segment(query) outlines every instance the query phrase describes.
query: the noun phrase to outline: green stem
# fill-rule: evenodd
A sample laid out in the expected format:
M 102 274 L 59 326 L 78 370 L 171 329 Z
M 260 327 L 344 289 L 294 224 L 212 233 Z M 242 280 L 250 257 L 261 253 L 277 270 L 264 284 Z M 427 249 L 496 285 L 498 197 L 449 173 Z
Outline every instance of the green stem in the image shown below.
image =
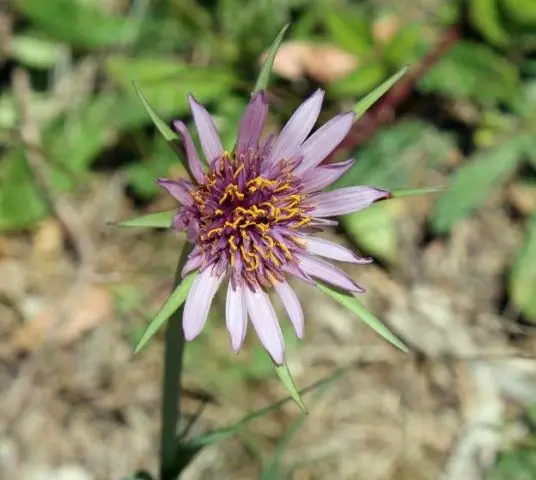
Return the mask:
M 182 319 L 183 307 L 181 306 L 169 319 L 165 334 L 163 390 L 161 410 L 161 441 L 160 464 L 160 480 L 175 480 L 179 477 L 173 470 L 176 452 L 176 441 L 180 420 L 180 403 L 182 366 L 185 343 L 182 327 Z M 174 288 L 181 282 L 180 274 L 191 248 L 185 246 L 179 259 L 174 281 Z

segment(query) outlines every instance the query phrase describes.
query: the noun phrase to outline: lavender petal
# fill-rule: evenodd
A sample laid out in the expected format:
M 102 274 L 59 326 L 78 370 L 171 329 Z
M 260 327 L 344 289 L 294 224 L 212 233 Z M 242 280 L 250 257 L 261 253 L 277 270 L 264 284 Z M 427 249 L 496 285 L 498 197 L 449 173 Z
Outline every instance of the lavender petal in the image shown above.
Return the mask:
M 254 292 L 247 288 L 245 288 L 246 303 L 249 316 L 254 327 L 261 342 L 272 358 L 275 364 L 280 365 L 284 364 L 284 342 L 282 333 L 273 307 L 267 295 L 263 290 L 259 289 Z
M 345 272 L 325 261 L 306 255 L 299 255 L 300 267 L 309 275 L 313 277 L 318 278 L 337 287 L 353 292 L 359 293 L 363 293 L 365 290 L 358 286 Z
M 183 141 L 187 157 L 189 167 L 190 171 L 197 182 L 199 183 L 203 182 L 204 178 L 204 174 L 202 164 L 198 156 L 196 147 L 188 130 L 185 124 L 181 121 L 174 121 L 173 124 L 174 128 L 181 134 Z
M 238 285 L 235 290 L 232 286 L 232 282 L 229 282 L 228 287 L 226 301 L 226 326 L 231 339 L 231 345 L 234 352 L 238 352 L 245 338 L 247 327 L 247 310 L 245 302 L 244 287 Z
M 323 101 L 324 93 L 320 88 L 303 103 L 302 103 L 289 120 L 281 132 L 274 144 L 271 152 L 266 161 L 267 166 L 284 159 L 288 160 L 294 157 L 300 147 L 311 131 L 318 118 Z
M 184 277 L 189 273 L 200 268 L 202 264 L 202 256 L 200 255 L 196 255 L 194 256 L 190 256 L 186 262 L 181 272 L 181 277 Z
M 316 217 L 325 217 L 342 215 L 362 210 L 368 207 L 373 203 L 379 200 L 390 198 L 390 191 L 368 186 L 355 186 L 338 189 L 333 191 L 320 193 L 312 198 L 312 202 L 316 203 L 316 207 L 312 214 Z
M 257 148 L 260 136 L 263 130 L 266 117 L 268 113 L 268 103 L 265 91 L 258 91 L 253 97 L 246 108 L 244 115 L 241 121 L 239 131 L 237 143 L 237 152 L 240 153 L 245 152 L 250 148 L 254 149 Z
M 336 116 L 320 128 L 303 143 L 298 152 L 298 156 L 302 158 L 301 162 L 296 168 L 294 172 L 296 175 L 300 176 L 305 172 L 318 165 L 336 148 L 347 135 L 353 124 L 356 115 L 352 112 L 348 112 Z
M 296 265 L 288 263 L 282 267 L 283 271 L 305 282 L 310 284 L 314 284 L 314 280 L 307 274 L 297 265 Z
M 373 261 L 371 257 L 360 257 L 350 250 L 338 244 L 319 238 L 305 235 L 304 238 L 307 243 L 306 249 L 312 254 L 322 256 L 333 260 L 358 264 L 368 264 Z
M 279 282 L 275 284 L 275 288 L 280 298 L 292 324 L 298 338 L 303 338 L 304 328 L 304 314 L 299 300 L 291 286 L 286 282 Z
M 224 151 L 219 134 L 213 121 L 212 118 L 208 112 L 202 105 L 198 103 L 191 94 L 189 98 L 190 107 L 192 112 L 198 133 L 202 149 L 206 159 L 209 164 L 223 155 Z
M 326 165 L 321 165 L 307 171 L 302 175 L 302 179 L 304 191 L 308 193 L 310 192 L 319 191 L 331 184 L 348 171 L 355 163 L 354 159 L 350 159 L 345 161 Z
M 188 294 L 185 304 L 183 314 L 183 328 L 185 339 L 188 341 L 192 340 L 199 335 L 205 325 L 210 307 L 215 294 L 220 285 L 224 275 L 216 276 L 212 275 L 212 269 L 208 268 L 197 275 Z
M 193 204 L 193 199 L 190 193 L 192 189 L 191 184 L 184 180 L 173 180 L 162 178 L 156 180 L 157 184 L 166 190 L 166 191 L 183 205 L 189 206 Z

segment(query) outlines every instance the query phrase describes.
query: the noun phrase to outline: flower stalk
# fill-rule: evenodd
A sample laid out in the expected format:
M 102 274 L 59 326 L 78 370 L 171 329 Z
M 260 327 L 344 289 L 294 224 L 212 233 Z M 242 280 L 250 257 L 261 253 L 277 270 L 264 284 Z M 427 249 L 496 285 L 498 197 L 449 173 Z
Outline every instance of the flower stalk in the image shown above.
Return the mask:
M 165 334 L 164 359 L 164 369 L 162 389 L 161 421 L 160 456 L 160 480 L 175 480 L 179 477 L 174 471 L 174 466 L 176 451 L 176 439 L 180 424 L 180 416 L 181 382 L 185 341 L 182 326 L 182 307 L 174 312 L 169 319 Z M 174 290 L 181 281 L 181 273 L 191 248 L 186 244 L 179 258 L 174 279 Z

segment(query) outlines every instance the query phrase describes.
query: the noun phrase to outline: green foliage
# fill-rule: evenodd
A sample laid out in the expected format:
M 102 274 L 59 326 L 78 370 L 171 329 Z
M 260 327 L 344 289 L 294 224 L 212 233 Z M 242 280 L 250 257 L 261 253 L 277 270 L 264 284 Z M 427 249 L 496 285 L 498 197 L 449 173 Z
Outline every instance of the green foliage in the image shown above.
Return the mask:
M 363 9 L 346 9 L 343 11 L 327 11 L 324 18 L 327 31 L 334 43 L 343 49 L 358 56 L 370 54 L 373 44 L 371 26 Z
M 536 480 L 536 446 L 532 448 L 521 448 L 501 453 L 495 466 L 491 472 L 486 476 L 486 480 Z
M 342 178 L 337 181 L 333 188 L 369 184 L 391 189 L 413 184 L 423 170 L 437 168 L 445 164 L 448 159 L 457 149 L 454 139 L 451 135 L 423 122 L 413 120 L 403 122 L 382 130 L 365 146 L 356 155 L 358 161 Z M 404 211 L 398 200 L 379 203 L 359 212 L 343 216 L 339 220 L 350 239 L 372 255 L 390 263 L 396 263 L 399 259 L 398 246 L 397 221 Z
M 44 3 L 40 0 L 15 0 L 15 6 L 31 20 L 38 27 L 48 34 L 59 40 L 71 43 L 76 46 L 91 48 L 120 45 L 132 41 L 134 33 L 133 24 L 120 17 L 110 15 L 90 2 L 79 0 L 48 0 Z
M 411 184 L 411 180 L 420 169 L 427 168 L 437 168 L 445 163 L 450 155 L 456 150 L 456 144 L 452 135 L 444 131 L 440 131 L 432 125 L 416 120 L 409 120 L 384 128 L 355 155 L 358 161 L 343 177 L 336 182 L 334 189 L 359 184 L 374 184 L 389 188 L 396 188 Z
M 49 213 L 48 207 L 43 197 L 43 193 L 39 192 L 34 182 L 22 151 L 18 149 L 12 151 L 9 156 L 0 163 L 0 175 L 2 179 L 3 186 L 0 190 L 0 231 L 20 229 L 29 227 Z
M 480 205 L 514 172 L 520 163 L 523 154 L 528 148 L 532 148 L 533 139 L 531 134 L 521 133 L 509 138 L 499 145 L 478 153 L 455 173 L 448 189 L 438 199 L 433 216 L 432 225 L 437 232 L 446 232 L 459 220 L 463 218 Z
M 423 91 L 449 95 L 472 100 L 486 104 L 493 104 L 499 102 L 510 102 L 520 94 L 520 86 L 518 68 L 506 58 L 501 56 L 492 49 L 484 45 L 472 42 L 464 41 L 453 47 L 423 79 L 420 83 L 420 87 Z
M 475 0 L 468 3 L 469 18 L 472 23 L 488 41 L 498 47 L 519 50 L 532 50 L 536 44 L 536 4 L 531 0 Z

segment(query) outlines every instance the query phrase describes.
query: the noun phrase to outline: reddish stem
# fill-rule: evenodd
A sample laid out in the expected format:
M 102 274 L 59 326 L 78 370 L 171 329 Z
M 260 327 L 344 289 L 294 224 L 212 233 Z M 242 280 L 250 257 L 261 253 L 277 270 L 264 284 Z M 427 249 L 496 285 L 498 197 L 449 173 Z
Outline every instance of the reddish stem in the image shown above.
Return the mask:
M 419 79 L 423 77 L 450 48 L 461 38 L 457 26 L 453 26 L 446 30 L 434 49 L 430 52 L 393 87 L 362 117 L 354 123 L 353 127 L 345 138 L 328 158 L 325 162 L 331 162 L 340 150 L 351 150 L 362 144 L 371 137 L 381 125 L 391 122 L 395 117 L 396 109 L 407 100 Z

